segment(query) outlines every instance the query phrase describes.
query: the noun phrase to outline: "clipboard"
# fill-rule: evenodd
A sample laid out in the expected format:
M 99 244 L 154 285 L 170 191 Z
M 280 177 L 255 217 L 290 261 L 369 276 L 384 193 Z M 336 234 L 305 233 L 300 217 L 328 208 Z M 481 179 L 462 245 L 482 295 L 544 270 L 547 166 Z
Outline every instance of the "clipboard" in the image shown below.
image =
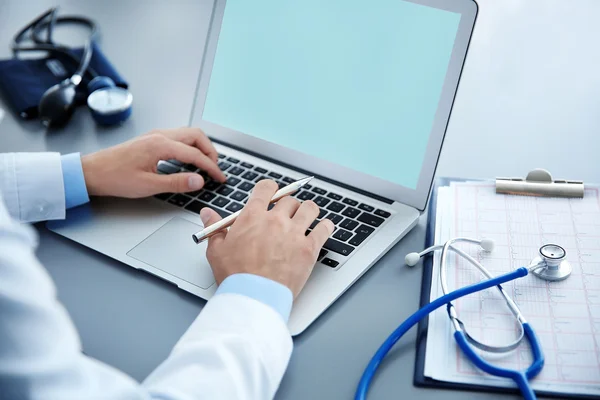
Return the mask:
M 512 394 L 521 394 L 517 388 L 510 388 L 450 382 L 440 381 L 424 376 L 428 325 L 428 317 L 421 320 L 417 327 L 416 352 L 413 384 L 418 387 L 467 391 L 476 392 L 490 392 Z M 456 182 L 477 181 L 473 179 L 445 178 L 438 178 L 434 183 L 428 208 L 425 242 L 424 249 L 433 245 L 435 240 L 435 231 L 437 200 L 437 192 L 440 187 L 449 186 L 451 182 Z M 430 296 L 432 280 L 433 264 L 433 257 L 427 257 L 423 259 L 423 269 L 420 300 L 420 307 L 422 307 L 430 302 Z M 582 394 L 569 394 L 536 390 L 536 395 L 546 397 L 566 399 L 594 399 L 598 397 L 592 395 Z

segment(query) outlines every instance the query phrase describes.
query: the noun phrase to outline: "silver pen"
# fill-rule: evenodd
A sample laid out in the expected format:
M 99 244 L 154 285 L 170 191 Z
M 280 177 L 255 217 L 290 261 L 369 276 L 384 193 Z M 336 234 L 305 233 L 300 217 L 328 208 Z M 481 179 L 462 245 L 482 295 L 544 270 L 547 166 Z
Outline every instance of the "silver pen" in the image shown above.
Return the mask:
M 197 245 L 215 234 L 232 225 L 243 210 L 242 209 L 198 232 L 192 235 L 194 241 Z M 270 202 L 273 203 L 278 201 L 284 197 L 294 193 L 313 179 L 314 177 L 309 177 L 303 178 L 288 185 L 282 188 L 275 193 Z

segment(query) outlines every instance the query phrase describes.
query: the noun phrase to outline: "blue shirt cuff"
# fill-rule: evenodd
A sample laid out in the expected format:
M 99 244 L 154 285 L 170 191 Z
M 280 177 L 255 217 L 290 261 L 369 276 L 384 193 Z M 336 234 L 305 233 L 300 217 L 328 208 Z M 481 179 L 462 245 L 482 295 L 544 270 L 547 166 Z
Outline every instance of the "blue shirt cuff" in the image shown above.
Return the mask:
M 61 156 L 61 161 L 63 177 L 65 197 L 65 203 L 67 209 L 89 202 L 89 198 L 82 167 L 80 155 L 79 153 L 74 153 Z
M 231 293 L 243 295 L 252 298 L 265 304 L 276 310 L 282 317 L 287 324 L 290 315 L 293 301 L 293 296 L 291 290 L 287 287 L 279 283 L 264 277 L 256 275 L 244 273 L 239 273 L 227 277 L 221 284 L 217 290 L 215 295 L 226 293 Z

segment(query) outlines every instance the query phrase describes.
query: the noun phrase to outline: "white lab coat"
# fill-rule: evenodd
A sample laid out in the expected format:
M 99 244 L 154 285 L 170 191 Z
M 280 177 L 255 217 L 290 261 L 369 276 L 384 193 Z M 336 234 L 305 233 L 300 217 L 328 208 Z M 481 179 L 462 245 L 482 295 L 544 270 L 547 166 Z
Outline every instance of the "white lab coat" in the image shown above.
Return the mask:
M 210 300 L 165 361 L 140 384 L 122 372 L 82 354 L 80 339 L 66 311 L 57 299 L 55 288 L 49 276 L 34 255 L 36 236 L 33 229 L 14 220 L 28 221 L 63 218 L 65 203 L 60 158 L 57 153 L 0 155 L 0 399 L 18 400 L 23 399 L 63 400 L 76 399 L 151 399 L 174 400 L 211 399 L 270 399 L 274 396 L 289 361 L 293 345 L 288 329 L 282 317 L 271 307 L 246 296 L 234 294 L 220 294 Z

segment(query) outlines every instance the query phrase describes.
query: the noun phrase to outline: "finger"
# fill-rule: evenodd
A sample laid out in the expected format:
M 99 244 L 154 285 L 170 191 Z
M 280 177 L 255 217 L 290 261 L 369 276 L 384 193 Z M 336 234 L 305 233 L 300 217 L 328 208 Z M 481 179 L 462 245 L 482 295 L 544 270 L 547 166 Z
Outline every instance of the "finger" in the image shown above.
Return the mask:
M 335 227 L 332 221 L 328 219 L 322 219 L 316 226 L 307 237 L 311 240 L 313 244 L 313 248 L 317 251 L 323 246 L 329 237 L 333 232 Z
M 314 202 L 309 200 L 310 201 L 304 201 L 294 215 L 293 220 L 300 227 L 303 232 L 309 228 L 312 223 L 317 217 L 319 214 L 319 208 Z
M 278 186 L 276 182 L 272 180 L 267 179 L 261 181 L 257 183 L 252 192 L 245 208 L 243 209 L 267 210 L 268 207 L 273 196 L 278 190 Z
M 210 140 L 200 128 L 192 127 L 181 127 L 181 128 L 165 131 L 166 135 L 171 138 L 182 142 L 186 144 L 195 146 L 205 154 L 213 161 L 217 164 L 218 158 L 218 152 Z
M 224 174 L 220 169 L 217 164 L 210 159 L 206 155 L 196 148 L 175 140 L 167 139 L 162 147 L 161 155 L 162 159 L 175 159 L 185 163 L 190 163 L 207 172 L 211 177 L 220 182 L 224 182 L 226 178 Z
M 203 223 L 205 228 L 210 226 L 222 219 L 220 215 L 216 212 L 208 207 L 203 207 L 200 212 L 200 217 Z M 217 233 L 216 233 L 208 239 L 208 246 L 207 251 L 212 251 L 211 249 L 219 245 L 226 237 L 227 233 L 227 229 L 224 229 Z
M 280 213 L 289 217 L 292 218 L 297 211 L 301 204 L 298 200 L 295 199 L 290 196 L 287 196 L 278 201 L 274 208 L 271 210 L 274 212 Z
M 204 186 L 204 179 L 199 174 L 193 173 L 177 173 L 175 174 L 166 175 L 160 174 L 149 174 L 149 180 L 148 185 L 150 188 L 150 194 L 163 193 L 181 193 L 197 191 Z

